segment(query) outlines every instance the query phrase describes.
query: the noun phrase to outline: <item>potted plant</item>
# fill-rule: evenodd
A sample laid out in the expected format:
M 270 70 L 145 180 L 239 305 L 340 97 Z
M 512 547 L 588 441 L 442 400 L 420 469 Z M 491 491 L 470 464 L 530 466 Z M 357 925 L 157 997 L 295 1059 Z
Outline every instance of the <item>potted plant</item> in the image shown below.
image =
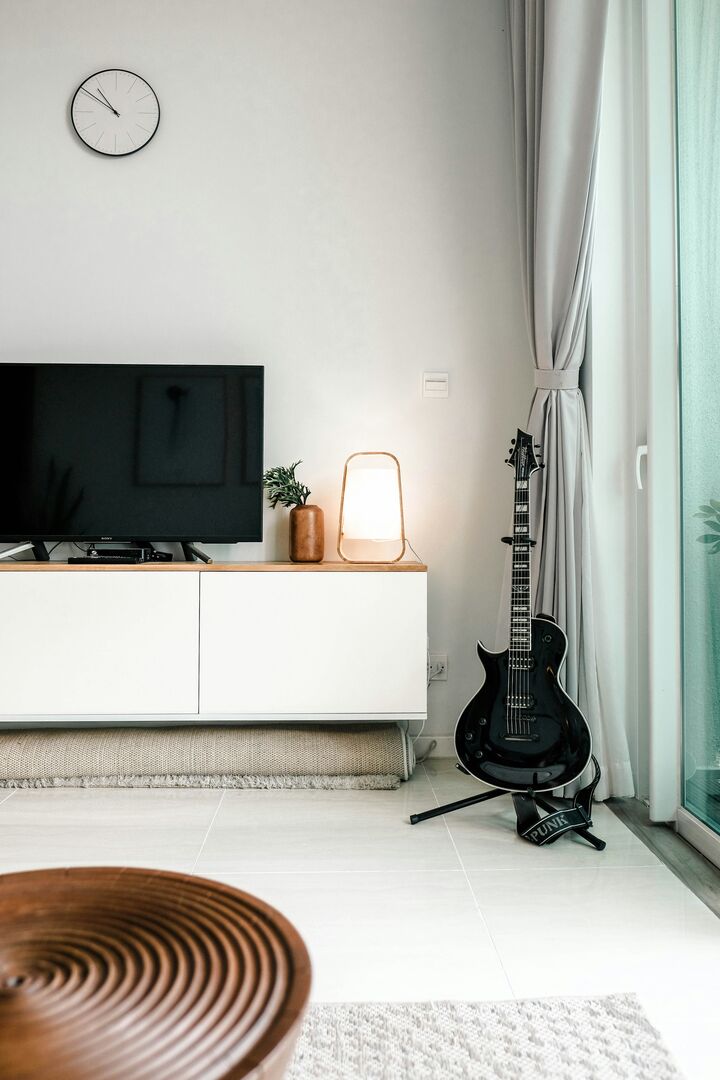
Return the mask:
M 710 499 L 708 504 L 701 505 L 698 512 L 693 516 L 703 519 L 704 526 L 714 531 L 697 536 L 697 540 L 702 543 L 713 546 L 708 549 L 710 553 L 714 554 L 720 552 L 720 503 L 716 500 Z
M 278 504 L 291 508 L 290 517 L 290 560 L 296 562 L 321 562 L 324 555 L 324 514 L 319 506 L 306 502 L 311 493 L 310 489 L 296 478 L 295 470 L 303 462 L 299 460 L 289 466 L 280 466 L 269 469 L 263 474 L 263 484 L 272 508 L 276 508 Z

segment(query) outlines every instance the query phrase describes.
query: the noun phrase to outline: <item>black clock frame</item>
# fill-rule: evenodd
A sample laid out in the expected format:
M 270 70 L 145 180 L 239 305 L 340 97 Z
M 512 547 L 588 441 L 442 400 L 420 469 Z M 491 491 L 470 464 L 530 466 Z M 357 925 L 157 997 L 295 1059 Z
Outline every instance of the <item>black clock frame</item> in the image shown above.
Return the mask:
M 70 118 L 73 129 L 84 146 L 91 151 L 100 155 L 112 158 L 118 158 L 130 156 L 146 148 L 155 136 L 160 124 L 161 110 L 158 96 L 154 89 L 144 76 L 125 68 L 111 68 L 109 69 L 100 69 L 84 79 L 75 91 L 70 104 Z M 158 117 L 156 127 L 149 139 L 139 147 L 126 153 L 116 154 L 106 152 L 93 147 L 82 138 L 75 124 L 73 113 L 73 109 L 76 98 L 83 89 L 86 82 L 102 74 L 111 71 L 117 71 L 132 75 L 141 80 L 147 85 L 155 97 L 158 108 Z

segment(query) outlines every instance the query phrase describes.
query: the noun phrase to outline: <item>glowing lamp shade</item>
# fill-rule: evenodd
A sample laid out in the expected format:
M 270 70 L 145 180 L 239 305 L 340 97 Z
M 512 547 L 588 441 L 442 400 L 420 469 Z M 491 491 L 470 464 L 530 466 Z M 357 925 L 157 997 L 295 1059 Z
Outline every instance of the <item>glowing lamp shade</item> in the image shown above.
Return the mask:
M 402 558 L 405 551 L 405 539 L 400 468 L 397 458 L 388 452 L 363 452 L 350 455 L 345 464 L 341 501 L 338 546 L 338 554 L 344 562 L 395 562 Z M 354 557 L 347 553 L 348 542 L 352 546 Z M 383 545 L 382 550 L 372 550 L 371 545 Z

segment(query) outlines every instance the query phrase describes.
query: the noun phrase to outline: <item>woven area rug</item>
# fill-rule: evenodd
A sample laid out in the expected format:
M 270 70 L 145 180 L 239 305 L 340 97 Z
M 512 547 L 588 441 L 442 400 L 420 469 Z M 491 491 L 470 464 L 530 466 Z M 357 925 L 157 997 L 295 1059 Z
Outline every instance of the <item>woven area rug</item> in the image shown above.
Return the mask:
M 590 998 L 549 999 L 482 1003 L 447 1002 L 411 1003 L 366 1003 L 311 1006 L 286 1080 L 682 1080 L 661 1039 L 645 1015 L 635 994 Z
M 292 725 L 77 728 L 10 731 L 0 733 L 0 787 L 132 787 L 329 788 L 392 789 L 412 775 L 414 758 L 411 739 L 395 724 L 341 725 L 306 725 Z

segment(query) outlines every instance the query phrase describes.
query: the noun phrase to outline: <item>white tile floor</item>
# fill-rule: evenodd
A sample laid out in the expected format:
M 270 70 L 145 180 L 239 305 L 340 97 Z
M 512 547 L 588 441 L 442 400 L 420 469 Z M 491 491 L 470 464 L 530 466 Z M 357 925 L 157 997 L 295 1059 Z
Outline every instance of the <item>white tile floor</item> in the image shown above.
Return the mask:
M 720 1074 L 717 1017 L 720 963 L 720 921 L 647 850 L 605 806 L 596 808 L 596 830 L 609 844 L 602 855 L 578 840 L 564 838 L 549 848 L 537 849 L 516 838 L 510 800 L 499 800 L 410 828 L 407 814 L 478 790 L 474 781 L 459 776 L 450 761 L 432 761 L 397 792 L 81 790 L 19 791 L 0 797 L 0 872 L 51 866 L 87 864 L 140 865 L 195 872 L 253 891 L 285 912 L 304 934 L 314 960 L 314 996 L 318 1000 L 465 998 L 480 999 L 637 991 L 688 1080 L 715 1080 Z

